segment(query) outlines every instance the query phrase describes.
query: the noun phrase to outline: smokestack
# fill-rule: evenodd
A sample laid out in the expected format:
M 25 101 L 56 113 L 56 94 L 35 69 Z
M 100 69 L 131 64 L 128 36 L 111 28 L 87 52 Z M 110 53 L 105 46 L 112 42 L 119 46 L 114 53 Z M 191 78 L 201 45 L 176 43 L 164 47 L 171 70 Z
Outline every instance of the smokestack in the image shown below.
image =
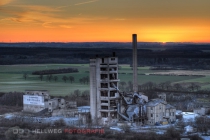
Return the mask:
M 136 92 L 138 91 L 138 87 L 137 74 L 137 34 L 133 34 L 132 36 L 132 40 L 133 52 L 133 91 Z

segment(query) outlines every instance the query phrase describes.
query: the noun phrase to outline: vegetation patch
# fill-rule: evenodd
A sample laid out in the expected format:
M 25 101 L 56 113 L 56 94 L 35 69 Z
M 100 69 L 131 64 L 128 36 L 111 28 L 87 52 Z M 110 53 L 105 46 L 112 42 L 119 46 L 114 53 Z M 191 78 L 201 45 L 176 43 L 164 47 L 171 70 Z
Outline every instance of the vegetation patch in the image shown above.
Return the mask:
M 64 68 L 60 69 L 56 69 L 44 70 L 32 72 L 32 75 L 41 75 L 54 74 L 69 73 L 74 73 L 78 72 L 78 69 L 76 68 Z

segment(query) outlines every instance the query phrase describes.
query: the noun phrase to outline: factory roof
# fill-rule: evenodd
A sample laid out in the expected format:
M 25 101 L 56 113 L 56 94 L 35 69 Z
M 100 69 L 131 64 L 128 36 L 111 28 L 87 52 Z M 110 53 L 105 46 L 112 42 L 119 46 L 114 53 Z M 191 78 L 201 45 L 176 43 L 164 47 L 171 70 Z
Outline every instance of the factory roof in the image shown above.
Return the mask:
M 156 106 L 161 103 L 164 104 L 165 104 L 167 103 L 163 100 L 158 98 L 156 99 L 152 99 L 145 105 L 148 106 Z

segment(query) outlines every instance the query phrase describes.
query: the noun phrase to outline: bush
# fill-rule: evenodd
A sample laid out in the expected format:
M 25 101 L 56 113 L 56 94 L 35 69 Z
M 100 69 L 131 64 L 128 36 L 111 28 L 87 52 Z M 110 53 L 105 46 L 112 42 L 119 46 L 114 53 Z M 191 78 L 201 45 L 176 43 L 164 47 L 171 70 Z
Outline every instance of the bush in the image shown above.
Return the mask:
M 11 92 L 3 94 L 0 98 L 0 104 L 3 105 L 18 106 L 23 106 L 23 93 L 21 92 Z
M 38 135 L 40 140 L 67 140 L 68 138 L 66 134 L 62 133 L 56 134 L 54 134 L 50 133 L 52 134 L 42 134 Z M 75 137 L 74 140 L 77 140 Z
M 5 136 L 7 140 L 17 140 L 18 138 L 18 134 L 14 134 L 13 130 L 16 129 L 21 129 L 17 126 L 15 127 L 10 128 L 5 132 Z
M 200 135 L 192 135 L 194 136 L 190 136 L 190 140 L 204 140 L 200 137 L 198 136 Z
M 179 138 L 180 137 L 180 133 L 172 126 L 173 127 L 168 128 L 166 132 L 166 136 L 170 137 L 171 138 Z
M 62 126 L 60 127 L 65 126 L 66 126 L 66 124 L 64 120 L 62 119 L 55 121 L 54 124 L 55 126 L 59 127 Z
M 122 125 L 121 128 L 125 133 L 129 133 L 130 131 L 130 125 L 129 127 L 126 123 L 125 125 Z
M 78 69 L 74 68 L 65 68 L 61 69 L 55 69 L 45 70 L 32 72 L 32 75 L 44 75 L 53 74 L 68 73 L 74 73 L 78 72 Z

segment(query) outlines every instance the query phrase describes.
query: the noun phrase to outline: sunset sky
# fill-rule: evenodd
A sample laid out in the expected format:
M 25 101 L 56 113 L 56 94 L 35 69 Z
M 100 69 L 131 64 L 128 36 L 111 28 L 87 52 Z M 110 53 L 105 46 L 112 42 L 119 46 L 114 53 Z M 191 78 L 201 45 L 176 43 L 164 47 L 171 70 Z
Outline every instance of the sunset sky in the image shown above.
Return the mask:
M 138 34 L 138 41 L 145 42 L 206 42 L 210 43 L 210 0 L 0 0 L 0 42 L 99 42 L 131 42 L 131 34 L 135 33 Z

